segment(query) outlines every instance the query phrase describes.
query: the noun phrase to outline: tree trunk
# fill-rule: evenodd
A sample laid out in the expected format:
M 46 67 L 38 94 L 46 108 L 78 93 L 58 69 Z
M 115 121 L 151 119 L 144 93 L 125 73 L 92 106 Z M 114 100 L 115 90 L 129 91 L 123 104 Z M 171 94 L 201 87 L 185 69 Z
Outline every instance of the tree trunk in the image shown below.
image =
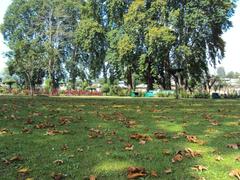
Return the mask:
M 76 77 L 75 76 L 71 78 L 73 79 L 71 80 L 72 82 L 72 89 L 75 90 L 76 88 Z
M 33 98 L 33 92 L 32 79 L 30 74 L 26 73 L 27 75 L 28 80 L 29 84 L 30 94 Z
M 181 76 L 177 73 L 178 74 L 174 75 L 175 86 L 176 98 L 177 99 L 181 98 L 179 96 L 179 83 L 180 85 L 179 80 L 179 76 Z
M 169 71 L 170 70 L 170 66 L 169 53 L 167 53 L 165 57 L 164 63 L 165 75 L 165 89 L 170 90 L 171 90 L 171 75 Z
M 103 71 L 104 83 L 107 83 L 107 69 L 105 63 L 103 63 Z
M 128 84 L 130 88 L 130 90 L 134 90 L 133 81 L 132 75 L 132 71 L 133 70 L 129 69 L 127 74 Z
M 149 59 L 148 63 L 147 74 L 147 78 L 146 76 L 147 80 L 147 91 L 152 90 L 153 90 L 153 88 L 154 78 L 153 78 L 151 70 L 152 70 L 151 65 L 152 67 L 152 63 L 151 59 Z

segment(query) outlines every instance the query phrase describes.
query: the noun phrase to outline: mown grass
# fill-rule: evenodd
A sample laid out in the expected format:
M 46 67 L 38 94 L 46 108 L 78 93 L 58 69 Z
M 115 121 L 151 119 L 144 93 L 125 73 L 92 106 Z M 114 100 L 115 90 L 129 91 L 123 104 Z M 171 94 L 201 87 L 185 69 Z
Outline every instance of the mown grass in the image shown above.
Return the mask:
M 240 154 L 239 149 L 232 149 L 227 147 L 228 144 L 240 143 L 240 101 L 226 100 L 190 100 L 148 99 L 139 98 L 134 99 L 108 98 L 55 98 L 37 97 L 33 98 L 21 97 L 0 97 L 0 129 L 7 129 L 7 133 L 0 134 L 0 179 L 9 180 L 30 178 L 39 179 L 50 179 L 53 172 L 65 174 L 67 179 L 83 179 L 92 175 L 96 176 L 98 180 L 122 180 L 127 179 L 127 168 L 131 166 L 143 166 L 148 172 L 148 176 L 144 179 L 199 179 L 203 178 L 212 180 L 225 179 L 231 179 L 229 172 L 234 169 L 240 169 L 240 163 L 235 160 Z M 190 147 L 194 151 L 201 151 L 202 157 L 186 158 L 182 162 L 171 163 L 176 152 Z M 151 136 L 152 140 L 143 145 L 136 140 L 128 138 L 132 133 L 139 133 Z M 182 132 L 195 136 L 205 144 L 192 143 L 187 141 L 186 137 L 172 138 Z M 52 129 L 69 131 L 65 134 L 46 135 L 47 130 Z M 199 172 L 192 170 L 193 165 L 202 165 L 208 167 L 207 171 Z M 167 134 L 167 139 L 161 140 L 155 138 L 153 132 L 163 132 Z M 27 167 L 31 171 L 26 175 L 22 176 L 17 172 L 21 167 Z M 39 129 L 35 126 L 43 122 L 49 122 L 53 127 Z M 24 159 L 6 164 L 6 160 L 18 155 Z M 127 142 L 134 145 L 133 151 L 127 151 L 123 148 Z M 94 134 L 101 137 L 89 138 L 91 129 L 101 133 Z M 60 125 L 61 119 L 69 120 L 68 124 Z M 56 160 L 63 160 L 63 164 L 59 165 L 52 163 Z M 157 171 L 158 177 L 150 176 L 152 170 Z M 167 174 L 163 171 L 170 167 L 173 173 Z M 127 127 L 129 121 L 137 123 L 132 127 Z M 223 157 L 221 161 L 214 159 L 219 155 Z M 30 133 L 22 132 L 25 127 Z M 217 121 L 217 125 L 212 125 L 212 121 Z M 164 154 L 164 151 L 170 151 L 169 155 Z

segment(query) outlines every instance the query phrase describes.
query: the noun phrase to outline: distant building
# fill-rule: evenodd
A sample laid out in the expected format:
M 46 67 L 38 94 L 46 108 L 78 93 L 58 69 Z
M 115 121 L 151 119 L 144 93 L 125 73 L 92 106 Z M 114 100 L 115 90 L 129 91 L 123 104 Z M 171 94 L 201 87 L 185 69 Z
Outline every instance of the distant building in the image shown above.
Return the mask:
M 142 92 L 146 92 L 147 90 L 147 84 L 140 84 L 136 86 L 136 91 Z
M 128 87 L 125 83 L 124 81 L 119 81 L 118 87 L 119 86 L 121 88 L 128 88 Z

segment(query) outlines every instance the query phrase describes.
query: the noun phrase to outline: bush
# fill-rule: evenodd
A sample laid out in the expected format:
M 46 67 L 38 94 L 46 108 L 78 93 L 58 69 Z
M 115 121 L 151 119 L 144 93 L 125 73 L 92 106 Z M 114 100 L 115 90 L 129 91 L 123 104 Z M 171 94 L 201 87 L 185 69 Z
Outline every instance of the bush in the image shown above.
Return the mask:
M 157 97 L 174 97 L 175 95 L 175 94 L 163 92 L 159 92 L 155 95 L 157 95 Z
M 46 92 L 50 93 L 52 91 L 51 87 L 52 89 L 52 80 L 50 79 L 46 79 L 45 81 L 44 88 Z
M 15 88 L 11 90 L 11 93 L 14 95 L 18 95 L 22 92 L 18 89 Z
M 237 93 L 234 93 L 230 94 L 224 95 L 224 98 L 229 99 L 235 99 L 240 98 L 240 94 L 239 96 Z
M 130 93 L 129 89 L 123 88 L 122 87 L 118 94 L 120 96 L 129 96 L 130 94 Z
M 7 88 L 1 87 L 0 88 L 0 94 L 7 94 L 8 92 Z
M 119 87 L 118 85 L 112 85 L 110 88 L 110 95 L 121 96 L 129 96 L 130 95 L 130 91 L 128 89 Z
M 102 94 L 103 93 L 107 93 L 105 94 L 108 95 L 106 94 L 110 92 L 110 88 L 109 84 L 104 84 L 101 89 Z
M 191 94 L 188 92 L 184 90 L 181 90 L 180 93 L 180 97 L 183 98 L 191 98 Z
M 77 90 L 66 90 L 61 92 L 60 91 L 60 95 L 71 96 L 102 96 L 102 93 L 101 92 L 93 91 Z
M 110 95 L 119 95 L 120 90 L 121 92 L 121 87 L 120 87 L 117 85 L 112 85 L 110 88 Z
M 20 90 L 22 91 L 18 94 L 20 95 L 27 96 L 31 94 L 30 91 L 31 90 L 26 89 L 22 89 L 24 90 Z
M 210 94 L 205 92 L 201 93 L 203 92 L 197 92 L 199 93 L 195 93 L 193 97 L 195 98 L 208 99 L 210 98 Z

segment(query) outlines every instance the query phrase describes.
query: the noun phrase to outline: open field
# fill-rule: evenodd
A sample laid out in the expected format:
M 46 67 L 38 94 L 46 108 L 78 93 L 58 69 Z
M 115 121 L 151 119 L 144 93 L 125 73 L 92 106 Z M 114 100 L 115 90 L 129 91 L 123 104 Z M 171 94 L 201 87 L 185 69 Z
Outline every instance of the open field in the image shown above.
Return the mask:
M 184 179 L 208 179 L 212 180 L 225 179 L 235 179 L 228 174 L 235 169 L 240 169 L 240 101 L 227 100 L 196 100 L 150 99 L 138 98 L 134 99 L 108 98 L 59 98 L 37 97 L 33 98 L 23 97 L 7 97 L 1 96 L 0 104 L 0 179 L 9 180 L 32 178 L 37 179 L 51 179 L 53 175 L 65 176 L 65 179 L 84 179 L 91 175 L 95 176 L 100 180 L 126 180 L 128 175 L 127 169 L 132 166 L 145 167 L 147 175 L 144 179 Z M 202 165 L 194 169 L 194 165 Z

